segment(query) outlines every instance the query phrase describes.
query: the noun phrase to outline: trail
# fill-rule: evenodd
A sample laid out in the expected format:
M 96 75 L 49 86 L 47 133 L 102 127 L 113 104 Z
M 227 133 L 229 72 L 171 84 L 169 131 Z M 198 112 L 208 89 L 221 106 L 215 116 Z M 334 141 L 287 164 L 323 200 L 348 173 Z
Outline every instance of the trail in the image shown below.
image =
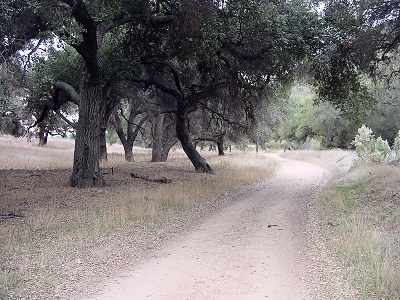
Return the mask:
M 314 164 L 281 158 L 275 155 L 270 157 L 278 161 L 278 168 L 276 174 L 265 186 L 249 193 L 246 197 L 205 220 L 189 232 L 171 242 L 151 258 L 136 266 L 134 270 L 106 284 L 103 293 L 91 299 L 136 299 L 189 300 L 202 299 L 253 299 L 294 300 L 311 299 L 310 292 L 311 287 L 304 280 L 307 262 L 303 243 L 305 236 L 304 230 L 306 205 L 312 194 L 328 179 L 328 171 Z

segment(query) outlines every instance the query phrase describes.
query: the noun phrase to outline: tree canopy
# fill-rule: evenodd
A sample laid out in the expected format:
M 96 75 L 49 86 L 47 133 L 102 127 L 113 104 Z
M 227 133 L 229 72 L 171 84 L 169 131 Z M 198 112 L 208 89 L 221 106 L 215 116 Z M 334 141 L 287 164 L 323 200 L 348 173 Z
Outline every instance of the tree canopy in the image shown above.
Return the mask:
M 56 0 L 12 1 L 2 1 L 0 15 L 0 31 L 2 66 L 16 64 L 15 58 L 25 53 L 29 57 L 44 45 L 45 53 L 37 56 L 34 62 L 23 67 L 28 67 L 28 76 L 22 76 L 30 110 L 43 130 L 53 131 L 70 129 L 76 132 L 74 167 L 71 178 L 71 185 L 83 187 L 104 184 L 99 163 L 105 145 L 106 131 L 111 123 L 124 141 L 131 132 L 127 148 L 141 131 L 145 137 L 144 125 L 152 123 L 152 136 L 161 142 L 165 140 L 167 150 L 178 140 L 197 171 L 212 172 L 212 168 L 196 149 L 195 143 L 203 138 L 222 144 L 220 138 L 234 138 L 244 134 L 257 143 L 269 131 L 261 129 L 274 123 L 271 118 L 259 115 L 260 107 L 267 110 L 273 99 L 281 102 L 284 97 L 274 97 L 300 77 L 308 79 L 316 89 L 319 100 L 330 102 L 349 118 L 361 122 L 366 108 L 373 106 L 374 98 L 367 87 L 381 64 L 392 60 L 400 39 L 399 23 L 399 4 L 393 0 L 383 1 L 371 0 L 309 1 L 305 0 L 277 1 L 248 0 L 226 1 L 221 0 L 189 1 L 142 0 L 136 1 L 117 0 L 113 1 Z M 17 77 L 3 72 L 1 76 L 3 95 Z M 176 133 L 161 137 L 162 131 L 170 132 L 172 127 Z M 77 123 L 67 116 L 80 116 Z

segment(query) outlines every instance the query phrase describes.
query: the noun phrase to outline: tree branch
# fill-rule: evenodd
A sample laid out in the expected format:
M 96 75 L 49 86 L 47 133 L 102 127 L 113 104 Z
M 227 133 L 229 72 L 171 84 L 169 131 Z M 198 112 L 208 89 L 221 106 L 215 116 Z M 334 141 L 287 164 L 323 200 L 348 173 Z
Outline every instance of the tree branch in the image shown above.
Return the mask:
M 80 104 L 80 96 L 76 91 L 73 86 L 72 86 L 69 84 L 68 83 L 59 81 L 54 84 L 54 88 L 56 91 L 59 90 L 63 91 L 63 92 L 69 97 L 70 101 L 79 106 Z
M 77 128 L 77 124 L 72 122 L 73 121 L 68 120 L 58 109 L 56 112 L 56 113 L 62 120 L 74 129 L 76 130 Z

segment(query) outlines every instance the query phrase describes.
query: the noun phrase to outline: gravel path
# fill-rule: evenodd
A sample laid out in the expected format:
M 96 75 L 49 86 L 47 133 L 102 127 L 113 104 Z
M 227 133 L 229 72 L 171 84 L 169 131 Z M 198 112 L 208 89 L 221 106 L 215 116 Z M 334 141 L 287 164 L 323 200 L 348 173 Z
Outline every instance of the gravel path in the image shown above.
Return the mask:
M 314 283 L 310 283 L 308 273 L 310 261 L 306 252 L 306 221 L 308 202 L 329 178 L 329 172 L 322 167 L 315 164 L 282 158 L 277 155 L 269 155 L 280 163 L 276 175 L 264 186 L 247 194 L 243 199 L 207 218 L 196 227 L 170 242 L 161 250 L 135 267 L 133 270 L 105 283 L 103 292 L 91 299 L 171 299 L 175 300 L 186 299 L 288 299 L 292 300 L 313 299 Z

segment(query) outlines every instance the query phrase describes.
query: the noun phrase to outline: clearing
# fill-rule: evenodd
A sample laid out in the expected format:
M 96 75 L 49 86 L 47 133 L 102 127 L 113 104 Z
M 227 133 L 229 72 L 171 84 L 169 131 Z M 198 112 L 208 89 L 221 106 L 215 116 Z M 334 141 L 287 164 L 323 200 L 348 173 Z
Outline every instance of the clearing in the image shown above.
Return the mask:
M 7 152 L 2 155 L 0 214 L 6 218 L 0 219 L 1 255 L 0 298 L 15 299 L 105 299 L 346 299 L 347 287 L 339 269 L 328 260 L 324 243 L 316 233 L 319 229 L 313 216 L 315 200 L 336 169 L 348 167 L 350 154 L 340 151 L 331 151 L 322 156 L 314 153 L 263 154 L 245 153 L 232 153 L 223 158 L 207 155 L 219 174 L 215 176 L 194 173 L 179 151 L 174 152 L 170 162 L 151 164 L 145 162 L 149 154 L 142 149 L 137 163 L 122 162 L 120 150 L 116 148 L 106 166 L 108 186 L 98 189 L 77 190 L 67 186 L 72 146 L 54 143 L 44 149 L 25 144 L 26 154 L 25 159 L 13 157 L 12 147 L 22 143 L 3 138 Z M 131 172 L 152 179 L 166 177 L 173 182 L 162 184 L 131 177 Z

